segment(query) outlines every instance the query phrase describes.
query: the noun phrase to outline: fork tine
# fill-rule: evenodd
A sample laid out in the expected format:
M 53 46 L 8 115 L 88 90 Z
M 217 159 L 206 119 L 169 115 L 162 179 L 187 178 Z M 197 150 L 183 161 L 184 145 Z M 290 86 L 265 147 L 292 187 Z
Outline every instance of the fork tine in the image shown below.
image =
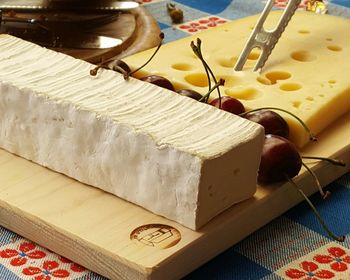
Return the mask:
M 260 16 L 249 38 L 236 63 L 234 67 L 234 71 L 241 71 L 250 53 L 252 49 L 257 48 L 261 49 L 261 53 L 252 71 L 260 71 L 265 64 L 273 49 L 277 43 L 279 39 L 299 5 L 302 0 L 289 0 L 287 6 L 279 20 L 277 25 L 274 30 L 266 31 L 263 26 L 274 4 L 274 0 L 268 0 L 263 11 Z

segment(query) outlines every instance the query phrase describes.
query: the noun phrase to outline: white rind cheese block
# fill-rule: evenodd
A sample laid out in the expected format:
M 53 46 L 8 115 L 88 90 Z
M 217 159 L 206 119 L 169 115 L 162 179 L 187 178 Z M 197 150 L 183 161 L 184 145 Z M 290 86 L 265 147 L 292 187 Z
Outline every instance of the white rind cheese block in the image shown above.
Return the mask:
M 256 180 L 263 140 L 263 128 L 257 124 L 153 85 L 132 78 L 126 82 L 119 73 L 108 70 L 101 70 L 96 77 L 88 73 L 94 66 L 90 64 L 7 35 L 0 35 L 0 147 L 46 167 L 108 192 L 182 224 L 192 229 L 197 229 L 228 207 L 252 196 L 256 190 Z
M 190 88 L 204 94 L 208 91 L 207 78 L 200 60 L 194 54 L 190 46 L 190 42 L 200 38 L 202 42 L 202 53 L 210 67 L 218 78 L 224 78 L 226 82 L 221 93 L 237 98 L 242 101 L 247 109 L 252 109 L 264 107 L 278 107 L 295 114 L 304 121 L 314 134 L 318 134 L 338 118 L 350 110 L 350 20 L 327 15 L 321 15 L 308 12 L 297 12 L 291 20 L 261 72 L 252 72 L 252 68 L 256 63 L 260 53 L 256 48 L 249 55 L 243 71 L 235 72 L 233 68 L 258 19 L 258 15 L 235 20 L 179 40 L 164 44 L 153 59 L 138 75 L 159 74 L 168 78 L 174 83 L 176 89 Z M 309 136 L 297 120 L 289 115 L 281 113 L 288 123 L 291 131 L 290 138 L 297 146 L 302 147 L 309 142 Z M 150 50 L 124 58 L 132 69 L 143 64 L 154 51 Z M 280 11 L 270 12 L 264 27 L 268 30 L 273 29 L 281 15 Z M 213 91 L 212 98 L 217 97 L 217 93 Z

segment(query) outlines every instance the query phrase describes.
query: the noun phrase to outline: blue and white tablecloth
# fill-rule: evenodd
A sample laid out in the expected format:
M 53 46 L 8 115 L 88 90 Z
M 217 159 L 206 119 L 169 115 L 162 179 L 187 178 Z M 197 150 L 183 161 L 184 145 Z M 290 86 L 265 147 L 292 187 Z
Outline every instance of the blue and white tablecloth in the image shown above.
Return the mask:
M 350 172 L 327 187 L 332 193 L 332 197 L 326 203 L 322 202 L 319 195 L 312 196 L 311 199 L 327 222 L 330 227 L 337 233 L 346 235 L 346 240 L 343 244 L 332 241 L 321 228 L 314 215 L 305 203 L 300 204 L 202 266 L 184 278 L 188 280 L 199 279 L 237 279 L 241 280 L 248 279 L 350 279 Z M 12 280 L 23 279 L 46 280 L 54 279 L 95 280 L 104 278 L 54 253 L 31 242 L 0 226 L 0 279 Z M 260 13 L 265 5 L 265 1 L 259 0 L 178 0 L 171 2 L 184 11 L 184 23 L 173 26 L 166 10 L 166 0 L 143 0 L 142 5 L 155 17 L 166 37 L 165 41 L 169 42 L 244 16 Z M 328 13 L 350 18 L 350 0 L 334 0 L 328 2 Z M 276 8 L 283 8 L 287 1 L 283 0 L 276 0 Z M 307 1 L 303 0 L 299 8 L 304 9 Z

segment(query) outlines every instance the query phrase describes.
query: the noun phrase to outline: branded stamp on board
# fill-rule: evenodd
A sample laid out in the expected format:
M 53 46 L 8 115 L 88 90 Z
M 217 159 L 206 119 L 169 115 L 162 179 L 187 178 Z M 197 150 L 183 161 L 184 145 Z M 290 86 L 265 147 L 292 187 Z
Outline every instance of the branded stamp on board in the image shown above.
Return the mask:
M 146 224 L 148 225 L 143 225 L 133 230 L 130 235 L 130 239 L 139 244 L 142 244 L 150 247 L 154 247 L 164 249 L 171 247 L 177 244 L 181 239 L 181 235 L 179 231 L 173 227 L 168 225 L 160 224 Z

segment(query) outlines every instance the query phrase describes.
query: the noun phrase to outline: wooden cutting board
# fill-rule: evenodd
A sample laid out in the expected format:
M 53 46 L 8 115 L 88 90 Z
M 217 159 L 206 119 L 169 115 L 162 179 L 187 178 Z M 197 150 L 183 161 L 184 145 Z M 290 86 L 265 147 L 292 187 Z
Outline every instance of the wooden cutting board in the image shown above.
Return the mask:
M 260 187 L 252 198 L 234 206 L 218 216 L 199 231 L 193 231 L 176 223 L 155 215 L 141 208 L 95 188 L 84 185 L 63 175 L 54 172 L 0 149 L 0 223 L 7 228 L 110 279 L 175 279 L 180 278 L 258 229 L 302 200 L 297 191 L 289 183 Z M 303 154 L 339 158 L 347 163 L 346 167 L 333 166 L 325 162 L 314 162 L 311 166 L 324 186 L 350 170 L 350 112 L 319 136 L 319 141 L 310 145 L 304 149 Z M 295 180 L 308 195 L 317 191 L 314 181 L 304 169 Z

